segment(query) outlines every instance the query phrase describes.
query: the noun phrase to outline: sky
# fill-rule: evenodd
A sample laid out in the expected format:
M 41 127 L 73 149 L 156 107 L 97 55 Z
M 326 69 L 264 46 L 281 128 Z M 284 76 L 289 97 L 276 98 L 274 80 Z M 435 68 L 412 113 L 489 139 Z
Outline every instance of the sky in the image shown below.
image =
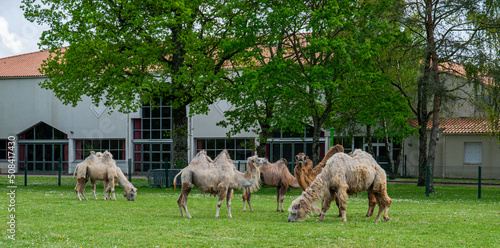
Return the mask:
M 0 0 L 0 58 L 38 51 L 39 49 L 37 44 L 43 31 L 47 29 L 34 23 L 32 23 L 25 19 L 23 12 L 20 8 L 21 4 L 21 0 Z

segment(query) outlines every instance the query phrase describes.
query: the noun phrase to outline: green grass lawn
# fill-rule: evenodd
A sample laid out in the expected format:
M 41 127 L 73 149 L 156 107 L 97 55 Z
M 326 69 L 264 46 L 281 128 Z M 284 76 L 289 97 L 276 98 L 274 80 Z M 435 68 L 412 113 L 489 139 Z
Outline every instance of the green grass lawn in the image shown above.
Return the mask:
M 333 203 L 324 222 L 315 222 L 316 217 L 312 217 L 303 222 L 287 223 L 288 212 L 276 212 L 276 197 L 274 188 L 263 188 L 252 196 L 254 212 L 242 212 L 241 191 L 236 191 L 232 203 L 232 219 L 228 219 L 224 200 L 219 219 L 214 219 L 217 199 L 202 194 L 196 190 L 192 190 L 188 200 L 188 207 L 193 219 L 181 218 L 176 201 L 180 193 L 180 189 L 149 189 L 145 179 L 133 179 L 132 183 L 139 189 L 135 202 L 128 202 L 122 195 L 123 189 L 117 186 L 117 201 L 102 201 L 102 183 L 98 183 L 97 191 L 99 200 L 79 201 L 73 190 L 77 180 L 63 177 L 62 186 L 57 186 L 57 177 L 29 177 L 28 187 L 22 186 L 23 177 L 16 177 L 17 187 L 15 209 L 16 232 L 15 241 L 7 240 L 9 215 L 8 209 L 9 201 L 7 178 L 3 175 L 0 179 L 0 211 L 3 221 L 0 247 L 238 247 L 242 246 L 255 247 L 495 247 L 500 245 L 500 187 L 483 187 L 481 199 L 477 199 L 477 187 L 447 186 L 435 185 L 435 194 L 425 198 L 425 188 L 410 185 L 388 184 L 388 194 L 393 200 L 389 214 L 390 222 L 374 222 L 374 217 L 364 218 L 368 204 L 366 192 L 349 198 L 347 206 L 347 222 L 343 224 L 337 216 L 338 212 Z M 302 192 L 293 188 L 286 194 L 285 208 Z M 90 185 L 86 186 L 87 197 L 91 196 Z

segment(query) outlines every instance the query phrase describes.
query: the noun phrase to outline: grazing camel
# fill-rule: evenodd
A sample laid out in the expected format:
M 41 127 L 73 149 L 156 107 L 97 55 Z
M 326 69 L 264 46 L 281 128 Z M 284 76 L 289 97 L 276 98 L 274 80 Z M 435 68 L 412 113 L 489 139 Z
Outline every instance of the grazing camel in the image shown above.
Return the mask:
M 77 165 L 73 176 L 75 179 L 75 173 L 77 176 L 77 183 L 75 191 L 81 201 L 80 193 L 85 198 L 83 199 L 88 200 L 84 193 L 85 186 L 89 179 L 91 180 L 91 188 L 95 199 L 97 199 L 95 192 L 96 187 L 95 184 L 96 180 L 102 180 L 104 183 L 104 200 L 111 200 L 111 193 L 115 202 L 116 200 L 114 187 L 117 183 L 124 188 L 124 197 L 130 201 L 134 201 L 137 190 L 126 178 L 121 169 L 117 166 L 115 161 L 112 156 L 112 154 L 107 151 L 103 153 L 91 151 L 91 154 L 82 162 Z
M 329 159 L 323 170 L 305 191 L 297 198 L 292 203 L 289 209 L 288 222 L 301 221 L 312 211 L 312 204 L 320 199 L 323 199 L 322 210 L 319 221 L 323 220 L 335 195 L 339 201 L 341 212 L 342 221 L 346 221 L 346 201 L 349 194 L 354 194 L 363 191 L 367 191 L 375 196 L 376 200 L 379 205 L 379 211 L 375 221 L 379 221 L 382 213 L 385 221 L 389 221 L 388 211 L 392 201 L 387 194 L 386 172 L 380 167 L 369 153 L 359 150 L 355 150 L 352 157 L 344 153 L 337 153 Z
M 252 192 L 256 191 L 259 187 L 259 181 L 260 173 L 258 166 L 267 163 L 267 159 L 254 156 L 248 158 L 246 173 L 239 172 L 235 167 L 227 151 L 223 150 L 213 161 L 207 156 L 205 151 L 200 151 L 193 159 L 188 166 L 180 171 L 175 177 L 173 182 L 175 191 L 177 177 L 181 174 L 182 184 L 181 194 L 177 201 L 182 216 L 184 218 L 183 209 L 188 218 L 192 218 L 187 209 L 187 201 L 189 193 L 194 184 L 201 192 L 212 194 L 210 195 L 219 196 L 215 218 L 219 218 L 219 210 L 225 197 L 228 211 L 228 217 L 232 218 L 230 207 L 234 188 L 241 190 L 248 190 Z
M 303 153 L 299 153 L 295 158 L 297 164 L 294 170 L 294 174 L 303 190 L 306 190 L 319 173 L 320 173 L 327 162 L 333 155 L 340 152 L 344 152 L 344 147 L 338 144 L 329 149 L 329 150 L 321 162 L 317 166 L 313 168 L 313 164 L 311 160 Z M 373 215 L 374 209 L 376 205 L 376 200 L 374 195 L 368 192 L 369 206 L 366 217 L 370 217 Z M 338 208 L 339 204 L 338 199 L 334 195 L 332 196 L 335 200 Z M 338 217 L 341 217 L 341 212 L 339 207 L 339 212 Z
M 287 160 L 283 158 L 274 163 L 270 163 L 268 162 L 260 166 L 259 169 L 261 173 L 260 180 L 262 184 L 268 186 L 277 188 L 277 211 L 280 211 L 281 206 L 281 212 L 284 212 L 283 205 L 284 197 L 289 187 L 296 188 L 301 188 L 297 181 L 295 177 L 290 173 L 287 167 Z M 246 206 L 245 202 L 248 202 L 249 210 L 253 212 L 251 205 L 251 194 L 248 190 L 243 193 L 243 211 L 246 212 Z

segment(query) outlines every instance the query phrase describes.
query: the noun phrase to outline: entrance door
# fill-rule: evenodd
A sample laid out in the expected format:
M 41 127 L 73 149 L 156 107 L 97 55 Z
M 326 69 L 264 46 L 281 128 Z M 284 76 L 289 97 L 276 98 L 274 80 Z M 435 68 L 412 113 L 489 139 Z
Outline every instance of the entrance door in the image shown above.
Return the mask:
M 19 134 L 19 170 L 23 171 L 27 165 L 27 170 L 31 172 L 54 173 L 58 171 L 58 162 L 61 158 L 63 168 L 62 169 L 63 172 L 68 172 L 68 140 L 66 134 L 43 122 L 39 122 L 39 123 Z

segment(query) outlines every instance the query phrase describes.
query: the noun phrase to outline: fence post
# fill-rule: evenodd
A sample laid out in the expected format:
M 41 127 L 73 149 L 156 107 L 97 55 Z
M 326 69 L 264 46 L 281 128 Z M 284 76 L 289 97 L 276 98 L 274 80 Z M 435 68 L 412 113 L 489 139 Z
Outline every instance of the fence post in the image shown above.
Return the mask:
M 165 188 L 167 189 L 169 185 L 168 184 L 168 166 L 167 168 L 168 164 L 166 158 L 164 161 L 165 178 Z
M 334 145 L 334 127 L 331 127 L 330 129 L 331 143 L 331 147 L 335 146 Z
M 61 186 L 61 182 L 62 166 L 62 161 L 61 157 L 59 157 L 58 166 L 59 164 L 58 173 L 58 186 Z
M 481 166 L 478 166 L 478 199 L 481 199 L 481 176 L 482 178 Z
M 27 186 L 27 175 L 28 169 L 27 165 L 28 167 L 27 162 L 27 156 L 25 157 L 24 166 L 24 186 Z
M 426 196 L 429 197 L 430 189 L 430 167 L 428 164 L 426 167 Z
M 128 161 L 128 179 L 130 183 L 131 181 L 132 169 L 131 158 L 129 158 Z

